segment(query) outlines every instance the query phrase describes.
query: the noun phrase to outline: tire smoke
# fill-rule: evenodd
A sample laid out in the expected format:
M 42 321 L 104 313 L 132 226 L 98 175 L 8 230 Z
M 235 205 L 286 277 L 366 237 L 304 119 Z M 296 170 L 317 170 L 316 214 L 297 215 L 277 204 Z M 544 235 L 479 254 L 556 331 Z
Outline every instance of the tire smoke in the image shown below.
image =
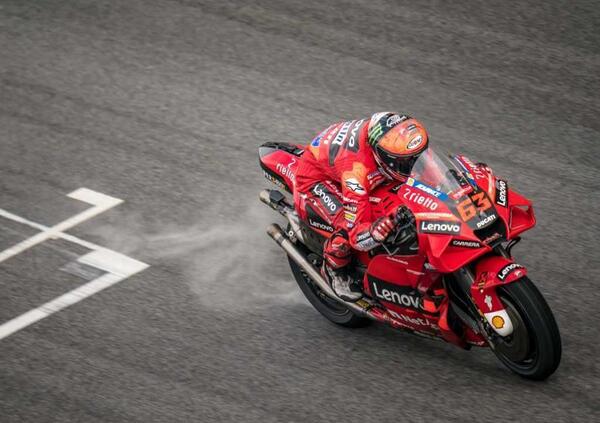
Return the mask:
M 267 208 L 253 199 L 246 211 L 234 219 L 228 219 L 209 212 L 202 219 L 203 223 L 188 227 L 163 227 L 157 231 L 148 231 L 141 218 L 128 216 L 125 230 L 111 226 L 98 227 L 91 233 L 104 239 L 105 243 L 118 251 L 144 259 L 147 263 L 167 267 L 175 275 L 181 275 L 204 308 L 246 310 L 257 307 L 267 307 L 276 303 L 307 303 L 294 281 L 283 253 L 266 235 L 265 229 L 274 218 Z M 121 216 L 118 221 L 124 222 Z

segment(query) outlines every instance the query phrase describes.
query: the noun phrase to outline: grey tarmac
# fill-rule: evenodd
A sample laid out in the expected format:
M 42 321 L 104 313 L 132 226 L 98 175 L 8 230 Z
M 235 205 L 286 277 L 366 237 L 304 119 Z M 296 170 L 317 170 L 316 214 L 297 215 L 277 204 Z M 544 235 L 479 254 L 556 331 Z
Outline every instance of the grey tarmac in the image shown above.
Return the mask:
M 85 206 L 64 196 L 81 186 L 122 199 L 126 202 L 73 228 L 69 233 L 148 263 L 150 268 L 0 341 L 0 421 L 5 422 L 255 422 L 470 421 L 585 422 L 600 421 L 600 371 L 598 365 L 600 329 L 599 189 L 600 155 L 600 6 L 592 1 L 499 2 L 258 0 L 250 3 L 227 0 L 43 0 L 1 0 L 0 5 L 0 208 L 50 227 L 80 212 Z M 270 185 L 258 167 L 257 146 L 266 141 L 307 142 L 333 121 L 362 118 L 380 110 L 393 110 L 419 117 L 429 129 L 434 146 L 488 163 L 512 187 L 534 200 L 539 224 L 514 251 L 550 304 L 562 332 L 563 361 L 556 374 L 544 383 L 527 382 L 509 373 L 488 350 L 463 351 L 446 344 L 415 337 L 376 325 L 356 331 L 331 325 L 308 304 L 293 281 L 284 256 L 263 231 L 276 215 L 258 201 L 257 192 Z M 86 282 L 71 264 L 85 249 L 60 239 L 50 239 L 0 264 L 0 324 Z M 36 232 L 0 217 L 0 249 L 6 249 Z

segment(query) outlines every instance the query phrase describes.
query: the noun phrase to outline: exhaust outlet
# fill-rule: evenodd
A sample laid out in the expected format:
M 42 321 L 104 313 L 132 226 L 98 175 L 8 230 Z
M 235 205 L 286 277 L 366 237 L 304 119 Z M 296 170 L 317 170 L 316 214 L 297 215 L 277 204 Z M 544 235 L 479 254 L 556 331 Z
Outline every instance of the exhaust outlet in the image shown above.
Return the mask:
M 263 190 L 259 193 L 259 197 L 260 201 L 269 206 L 273 208 L 274 208 L 271 202 L 270 197 L 270 191 L 268 190 Z

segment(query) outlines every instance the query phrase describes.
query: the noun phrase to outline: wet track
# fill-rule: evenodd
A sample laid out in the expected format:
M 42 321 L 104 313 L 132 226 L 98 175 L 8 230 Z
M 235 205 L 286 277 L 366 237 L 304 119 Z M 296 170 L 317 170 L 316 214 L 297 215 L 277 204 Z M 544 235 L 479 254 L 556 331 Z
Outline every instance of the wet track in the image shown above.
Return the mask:
M 597 358 L 600 333 L 598 228 L 600 152 L 600 47 L 598 2 L 544 2 L 539 5 L 441 2 L 341 1 L 335 5 L 313 0 L 262 0 L 244 5 L 228 1 L 43 1 L 1 0 L 0 5 L 0 208 L 50 227 L 84 210 L 86 205 L 64 196 L 81 186 L 122 199 L 126 202 L 72 228 L 69 233 L 145 262 L 151 267 L 0 341 L 0 421 L 85 421 L 138 422 L 158 421 L 464 421 L 468 419 L 540 422 L 587 422 L 600 419 L 600 374 Z M 388 109 L 403 111 L 422 118 L 437 146 L 486 162 L 537 205 L 538 225 L 514 251 L 553 308 L 563 336 L 563 361 L 557 373 L 545 383 L 528 382 L 511 375 L 488 350 L 462 351 L 444 343 L 420 339 L 379 326 L 352 331 L 329 324 L 299 294 L 282 253 L 263 232 L 276 215 L 257 201 L 258 190 L 269 185 L 257 167 L 257 146 L 268 139 L 305 141 L 330 122 Z M 64 268 L 87 249 L 60 239 L 49 239 L 0 263 L 0 324 L 87 282 Z M 0 252 L 35 234 L 36 230 L 0 217 Z

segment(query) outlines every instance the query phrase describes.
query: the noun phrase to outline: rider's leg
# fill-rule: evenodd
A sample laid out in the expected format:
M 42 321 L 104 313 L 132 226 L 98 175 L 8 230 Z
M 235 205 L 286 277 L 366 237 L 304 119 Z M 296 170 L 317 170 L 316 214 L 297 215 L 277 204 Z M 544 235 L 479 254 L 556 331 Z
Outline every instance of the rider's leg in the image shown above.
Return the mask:
M 330 282 L 335 293 L 344 300 L 349 301 L 356 301 L 362 297 L 362 292 L 349 273 L 349 267 L 352 256 L 352 251 L 348 239 L 348 233 L 344 230 L 339 230 L 326 240 L 323 253 L 324 259 L 322 273 Z

